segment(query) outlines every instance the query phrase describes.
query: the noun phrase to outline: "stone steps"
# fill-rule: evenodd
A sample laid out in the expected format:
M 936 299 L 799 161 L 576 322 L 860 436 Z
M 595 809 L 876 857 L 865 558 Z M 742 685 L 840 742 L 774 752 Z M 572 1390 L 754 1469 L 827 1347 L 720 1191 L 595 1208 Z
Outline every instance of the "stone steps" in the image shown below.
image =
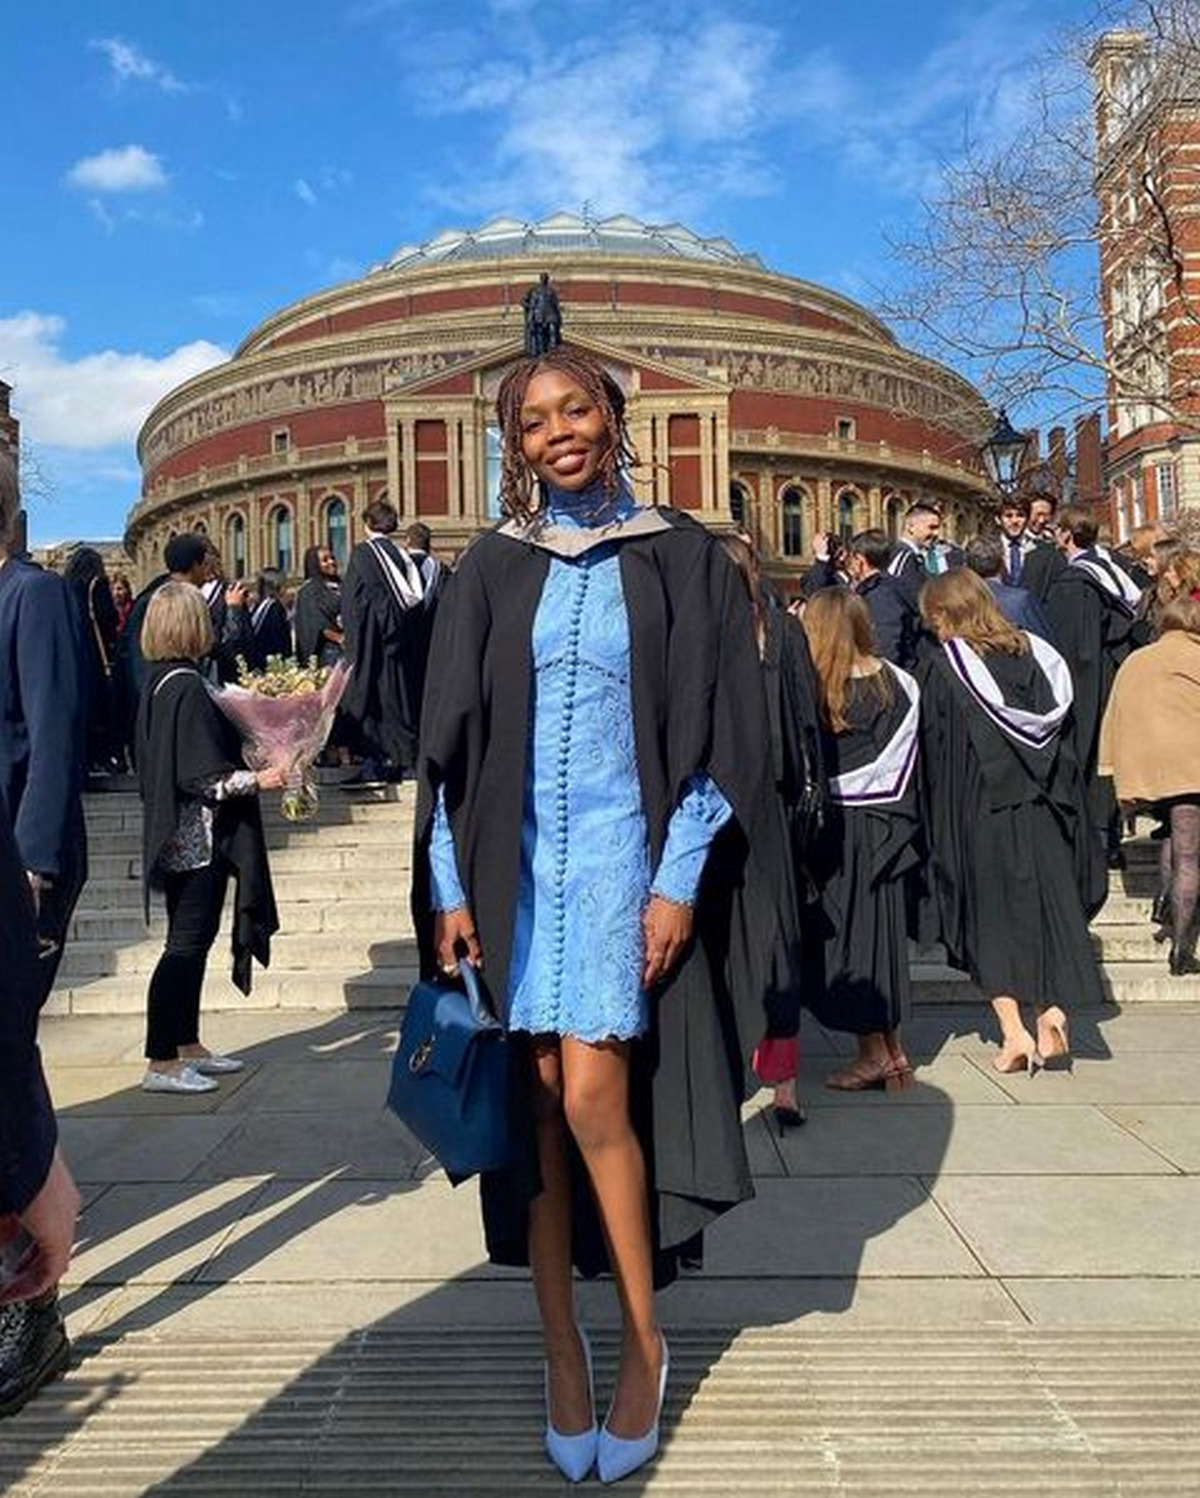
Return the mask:
M 995 1326 L 814 1331 L 804 1323 L 782 1327 L 682 1324 L 667 1310 L 672 1356 L 660 1458 L 620 1490 L 685 1498 L 784 1495 L 806 1498 L 1175 1498 L 1200 1489 L 1200 1441 L 1193 1417 L 1200 1344 L 1194 1333 L 1120 1328 L 1120 1333 Z M 258 1498 L 264 1495 L 412 1494 L 424 1498 L 498 1498 L 569 1491 L 541 1452 L 541 1350 L 533 1328 L 431 1320 L 412 1327 L 401 1310 L 387 1322 L 337 1338 L 299 1329 L 172 1336 L 170 1330 L 88 1335 L 79 1343 L 80 1368 L 50 1387 L 13 1424 L 0 1451 L 0 1484 L 15 1498 L 127 1498 L 151 1492 Z M 593 1328 L 598 1392 L 606 1399 L 616 1370 L 618 1335 Z
M 239 994 L 228 980 L 228 910 L 210 964 L 204 999 L 206 1009 L 239 1007 L 324 1008 L 401 1006 L 416 975 L 415 943 L 408 906 L 412 864 L 413 786 L 350 795 L 325 787 L 317 819 L 296 825 L 283 820 L 273 796 L 263 805 L 282 929 L 272 943 L 272 968 L 256 972 L 251 1000 Z M 141 1012 L 149 975 L 161 954 L 166 919 L 155 896 L 149 927 L 141 914 L 141 806 L 135 794 L 117 791 L 87 798 L 91 877 L 77 908 L 50 1011 L 61 1013 Z M 1200 986 L 1167 975 L 1165 949 L 1154 942 L 1148 907 L 1157 885 L 1157 846 L 1145 835 L 1126 841 L 1127 868 L 1111 875 L 1111 897 L 1092 928 L 1111 994 L 1122 1001 L 1200 998 Z M 920 1005 L 974 1000 L 979 996 L 967 979 L 946 966 L 937 949 L 913 951 L 914 997 Z

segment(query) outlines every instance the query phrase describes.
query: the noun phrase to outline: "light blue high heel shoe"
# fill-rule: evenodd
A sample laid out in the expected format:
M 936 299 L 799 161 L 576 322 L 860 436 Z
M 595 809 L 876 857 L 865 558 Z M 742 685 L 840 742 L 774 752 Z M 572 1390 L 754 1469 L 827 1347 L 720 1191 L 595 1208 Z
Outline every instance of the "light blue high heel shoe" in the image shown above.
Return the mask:
M 614 1483 L 646 1464 L 656 1455 L 659 1444 L 660 1423 L 669 1371 L 669 1350 L 665 1337 L 660 1334 L 663 1356 L 659 1382 L 658 1403 L 653 1424 L 644 1436 L 634 1439 L 619 1438 L 609 1432 L 607 1420 L 600 1432 L 597 1447 L 597 1470 L 600 1481 L 605 1484 Z
M 595 1405 L 591 1350 L 589 1340 L 583 1327 L 576 1327 L 584 1354 L 588 1377 L 589 1399 L 593 1415 L 591 1426 L 586 1432 L 573 1435 L 565 1435 L 557 1431 L 552 1424 L 550 1411 L 549 1364 L 545 1365 L 544 1379 L 546 1414 L 545 1449 L 552 1462 L 568 1480 L 574 1483 L 580 1482 L 588 1475 L 596 1461 L 598 1434 L 595 1418 Z

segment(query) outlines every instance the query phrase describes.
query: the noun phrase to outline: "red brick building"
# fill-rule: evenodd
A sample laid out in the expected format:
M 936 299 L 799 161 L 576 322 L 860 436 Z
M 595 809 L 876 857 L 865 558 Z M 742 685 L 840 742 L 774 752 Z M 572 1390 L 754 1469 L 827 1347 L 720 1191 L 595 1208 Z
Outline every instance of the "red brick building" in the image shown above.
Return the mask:
M 168 535 L 183 528 L 203 528 L 216 538 L 234 575 L 274 564 L 294 576 L 306 545 L 327 542 L 342 555 L 358 536 L 363 505 L 386 493 L 407 519 L 427 520 L 439 549 L 453 553 L 496 514 L 499 448 L 492 402 L 503 370 L 523 349 L 522 295 L 544 269 L 551 273 L 562 304 L 565 337 L 601 356 L 628 393 L 631 428 L 643 463 L 634 486 L 644 498 L 685 508 L 713 526 L 744 525 L 758 537 L 771 572 L 786 584 L 798 575 L 818 530 L 853 531 L 874 523 L 896 532 L 904 508 L 919 495 L 942 503 L 950 535 L 972 532 L 989 492 L 976 458 L 991 417 L 973 386 L 942 366 L 909 352 L 867 310 L 833 291 L 771 271 L 725 240 L 702 239 L 679 225 L 653 226 L 625 216 L 596 221 L 562 213 L 534 224 L 505 218 L 403 249 L 372 273 L 284 308 L 251 332 L 228 363 L 186 383 L 159 403 L 140 432 L 143 496 L 129 517 L 127 543 L 143 575 L 155 570 Z
M 1106 480 L 1112 530 L 1118 539 L 1145 520 L 1170 522 L 1181 508 L 1200 505 L 1200 306 L 1195 299 L 1200 271 L 1200 91 L 1178 57 L 1155 46 L 1141 32 L 1113 31 L 1102 36 L 1092 55 L 1098 151 L 1097 193 L 1105 349 L 1109 369 Z

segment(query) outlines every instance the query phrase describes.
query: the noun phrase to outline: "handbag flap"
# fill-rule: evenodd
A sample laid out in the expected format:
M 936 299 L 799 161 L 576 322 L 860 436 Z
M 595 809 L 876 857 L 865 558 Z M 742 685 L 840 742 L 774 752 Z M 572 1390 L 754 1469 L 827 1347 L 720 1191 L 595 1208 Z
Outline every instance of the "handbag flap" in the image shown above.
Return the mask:
M 421 982 L 412 992 L 404 1022 L 402 1048 L 409 1056 L 410 1069 L 417 1076 L 432 1072 L 451 1084 L 458 1084 L 474 1040 L 500 1029 L 495 1019 L 482 1024 L 467 995 L 459 990 Z

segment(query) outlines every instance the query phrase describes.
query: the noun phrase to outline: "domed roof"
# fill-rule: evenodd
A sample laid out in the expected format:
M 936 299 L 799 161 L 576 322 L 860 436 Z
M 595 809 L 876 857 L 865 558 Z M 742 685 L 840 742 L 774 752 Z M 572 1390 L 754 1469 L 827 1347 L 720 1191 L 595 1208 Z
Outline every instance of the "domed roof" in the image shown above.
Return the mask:
M 535 221 L 500 216 L 473 230 L 449 229 L 420 245 L 402 245 L 387 262 L 375 268 L 374 273 L 414 268 L 425 265 L 515 257 L 543 258 L 549 255 L 594 254 L 692 260 L 764 270 L 759 256 L 744 252 L 726 238 L 702 238 L 680 223 L 649 224 L 627 214 L 600 219 L 563 212 Z

